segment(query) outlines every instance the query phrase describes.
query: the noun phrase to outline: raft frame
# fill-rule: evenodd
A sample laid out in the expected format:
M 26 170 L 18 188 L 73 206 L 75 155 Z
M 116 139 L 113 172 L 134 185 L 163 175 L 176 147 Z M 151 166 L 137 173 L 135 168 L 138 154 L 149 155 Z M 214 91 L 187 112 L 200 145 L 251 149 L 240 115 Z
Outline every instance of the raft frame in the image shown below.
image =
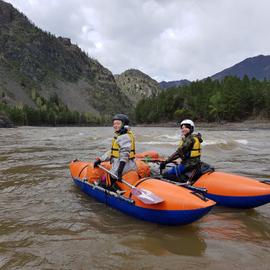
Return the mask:
M 112 191 L 110 191 L 102 187 L 88 182 L 87 179 L 82 179 L 74 177 L 73 178 L 74 183 L 84 192 L 91 197 L 95 198 L 96 200 L 120 211 L 126 214 L 145 221 L 166 225 L 185 225 L 196 221 L 201 218 L 205 215 L 212 209 L 213 205 L 208 207 L 198 209 L 186 210 L 160 210 L 148 208 L 141 207 L 136 205 L 134 200 L 125 197 Z

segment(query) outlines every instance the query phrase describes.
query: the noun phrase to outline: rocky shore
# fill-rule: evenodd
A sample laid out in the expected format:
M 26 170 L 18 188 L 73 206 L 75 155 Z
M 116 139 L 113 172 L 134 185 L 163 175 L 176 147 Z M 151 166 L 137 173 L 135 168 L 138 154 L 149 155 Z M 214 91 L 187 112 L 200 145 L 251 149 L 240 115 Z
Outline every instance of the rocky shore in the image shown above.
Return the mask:
M 239 122 L 231 122 L 211 123 L 199 123 L 198 122 L 197 127 L 202 128 L 212 128 L 228 130 L 229 129 L 253 129 L 251 128 L 258 129 L 270 129 L 270 120 L 245 120 L 247 121 Z
M 258 129 L 270 129 L 270 120 L 261 119 L 257 119 L 255 120 L 248 120 L 241 122 L 195 122 L 196 128 L 199 129 L 206 129 L 208 128 L 220 130 L 226 130 L 231 129 L 235 130 L 240 129 L 253 129 L 251 128 Z M 160 123 L 142 124 L 136 126 L 153 127 L 178 127 L 177 122 L 166 122 L 162 123 Z
M 9 128 L 14 127 L 14 125 L 6 115 L 2 112 L 0 112 L 0 128 Z

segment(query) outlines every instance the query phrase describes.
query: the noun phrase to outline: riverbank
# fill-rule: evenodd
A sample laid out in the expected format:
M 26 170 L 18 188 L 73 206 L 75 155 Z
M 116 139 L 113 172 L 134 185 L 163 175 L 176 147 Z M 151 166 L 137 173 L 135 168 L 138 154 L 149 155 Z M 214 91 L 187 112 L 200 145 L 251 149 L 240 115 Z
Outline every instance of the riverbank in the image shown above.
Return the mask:
M 259 119 L 261 120 L 246 120 L 242 122 L 224 122 L 226 121 L 218 122 L 195 122 L 196 127 L 197 129 L 204 128 L 202 129 L 209 128 L 213 128 L 218 130 L 239 129 L 249 129 L 253 128 L 260 129 L 270 129 L 270 120 L 263 120 Z M 178 127 L 178 124 L 175 122 L 166 122 L 162 123 L 157 123 L 145 124 L 135 125 L 138 127 Z
M 219 122 L 195 122 L 196 129 L 205 129 L 209 128 L 219 130 L 240 129 L 240 130 L 253 128 L 258 129 L 270 129 L 270 120 L 255 119 L 253 120 L 246 120 L 242 122 L 227 122 L 223 121 Z M 175 120 L 171 122 L 152 123 L 138 124 L 131 124 L 132 127 L 177 127 L 179 126 Z M 70 125 L 54 125 L 56 126 L 42 125 L 36 127 L 101 127 L 112 126 L 109 124 L 99 124 L 101 125 L 93 124 L 83 125 L 75 124 Z M 6 115 L 0 113 L 0 128 L 9 128 L 16 127 L 8 118 Z
M 7 116 L 8 115 L 6 115 L 2 112 L 0 112 L 0 128 L 9 128 L 14 127 L 14 125 Z

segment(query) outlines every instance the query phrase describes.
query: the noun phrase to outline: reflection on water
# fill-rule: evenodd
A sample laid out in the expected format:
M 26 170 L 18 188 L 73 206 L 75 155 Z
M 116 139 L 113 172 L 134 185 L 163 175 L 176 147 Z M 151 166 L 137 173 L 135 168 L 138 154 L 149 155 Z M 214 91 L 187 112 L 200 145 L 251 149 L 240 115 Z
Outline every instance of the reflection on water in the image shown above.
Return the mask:
M 206 233 L 210 236 L 211 234 L 211 239 L 219 240 L 240 241 L 245 241 L 252 242 L 255 244 L 262 244 L 264 243 L 270 247 L 269 239 L 270 233 L 270 223 L 268 218 L 263 217 L 257 210 L 253 209 L 242 211 L 244 210 L 231 209 L 219 207 L 213 210 L 211 215 L 205 216 L 205 221 L 202 227 L 202 232 Z
M 145 235 L 135 236 L 131 236 L 121 242 L 126 245 L 135 249 L 139 249 L 146 250 L 150 254 L 157 256 L 165 256 L 171 253 L 176 255 L 193 256 L 198 256 L 203 255 L 206 248 L 206 244 L 204 240 L 200 235 L 199 228 L 193 226 L 173 227 L 159 227 L 154 231 L 150 234 L 145 232 Z
M 111 128 L 40 128 L 25 127 L 14 129 L 0 129 L 0 194 L 1 198 L 0 217 L 0 269 L 183 269 L 197 269 L 202 267 L 209 269 L 241 268 L 246 269 L 268 269 L 270 262 L 269 256 L 270 248 L 270 205 L 266 205 L 253 210 L 239 210 L 217 207 L 201 220 L 191 225 L 172 227 L 148 223 L 123 214 L 100 203 L 82 193 L 72 182 L 68 170 L 68 164 L 72 159 L 91 160 L 110 148 L 112 132 Z M 270 130 L 219 131 L 209 129 L 201 131 L 205 140 L 203 146 L 203 160 L 215 166 L 219 170 L 250 176 L 261 180 L 269 178 L 270 144 Z M 137 136 L 137 151 L 156 150 L 165 156 L 171 154 L 178 145 L 179 129 L 169 128 L 135 128 L 134 131 Z

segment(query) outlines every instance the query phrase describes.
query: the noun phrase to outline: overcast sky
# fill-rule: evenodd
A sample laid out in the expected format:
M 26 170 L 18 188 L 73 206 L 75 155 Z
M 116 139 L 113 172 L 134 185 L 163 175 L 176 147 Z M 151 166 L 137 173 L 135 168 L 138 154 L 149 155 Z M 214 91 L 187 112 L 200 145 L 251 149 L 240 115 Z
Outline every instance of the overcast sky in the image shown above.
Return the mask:
M 264 0 L 7 0 L 23 13 L 39 27 L 58 36 L 68 37 L 81 48 L 115 74 L 119 74 L 127 69 L 134 68 L 138 69 L 159 81 L 164 80 L 174 80 L 185 79 L 192 80 L 201 79 L 214 74 L 243 60 L 248 57 L 256 56 L 260 54 L 270 55 L 270 0 Z

